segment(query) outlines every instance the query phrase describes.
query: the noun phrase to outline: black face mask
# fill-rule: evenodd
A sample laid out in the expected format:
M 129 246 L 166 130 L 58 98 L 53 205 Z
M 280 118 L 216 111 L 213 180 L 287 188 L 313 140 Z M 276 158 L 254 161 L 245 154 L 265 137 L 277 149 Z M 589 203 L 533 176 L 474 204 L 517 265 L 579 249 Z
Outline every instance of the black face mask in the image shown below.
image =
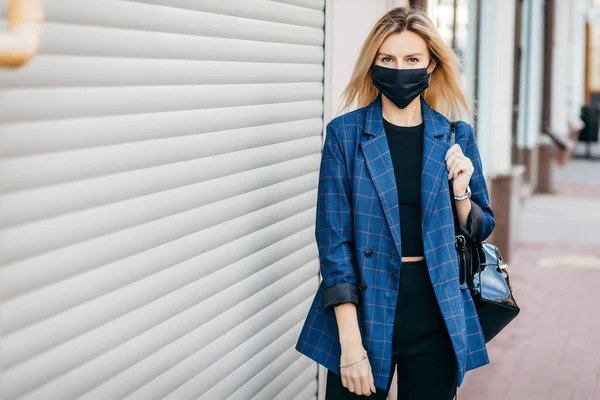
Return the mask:
M 372 79 L 374 86 L 380 90 L 384 95 L 398 107 L 402 109 L 406 108 L 409 104 L 427 88 L 429 84 L 429 76 L 427 72 L 427 68 L 409 69 L 398 69 L 388 68 L 376 65 L 373 70 Z

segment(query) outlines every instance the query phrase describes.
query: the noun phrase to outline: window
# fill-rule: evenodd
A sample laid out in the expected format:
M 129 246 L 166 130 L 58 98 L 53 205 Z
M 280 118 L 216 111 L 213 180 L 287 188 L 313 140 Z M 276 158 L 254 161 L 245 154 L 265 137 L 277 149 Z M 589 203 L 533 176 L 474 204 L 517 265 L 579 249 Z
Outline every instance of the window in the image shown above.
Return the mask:
M 442 38 L 456 53 L 461 61 L 463 85 L 467 97 L 470 102 L 475 103 L 476 99 L 477 52 L 478 10 L 479 0 L 428 0 L 427 5 L 427 13 L 438 29 Z M 473 116 L 469 116 L 471 120 Z

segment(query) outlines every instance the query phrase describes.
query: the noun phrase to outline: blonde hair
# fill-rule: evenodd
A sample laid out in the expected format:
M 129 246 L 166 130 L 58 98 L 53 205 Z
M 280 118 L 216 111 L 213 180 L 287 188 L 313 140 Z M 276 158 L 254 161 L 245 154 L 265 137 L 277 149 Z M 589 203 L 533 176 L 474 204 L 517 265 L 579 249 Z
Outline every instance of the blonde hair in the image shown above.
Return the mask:
M 356 100 L 359 108 L 366 106 L 370 103 L 379 95 L 379 91 L 372 83 L 372 75 L 375 59 L 380 47 L 389 35 L 406 31 L 412 32 L 420 36 L 425 41 L 431 57 L 435 60 L 437 64 L 431 76 L 428 89 L 423 92 L 424 98 L 428 105 L 448 118 L 456 120 L 469 113 L 470 107 L 462 88 L 460 81 L 460 63 L 459 59 L 452 49 L 444 43 L 432 22 L 421 9 L 403 7 L 398 7 L 385 14 L 373 27 L 363 45 L 350 80 L 343 93 L 343 108 L 348 110 Z

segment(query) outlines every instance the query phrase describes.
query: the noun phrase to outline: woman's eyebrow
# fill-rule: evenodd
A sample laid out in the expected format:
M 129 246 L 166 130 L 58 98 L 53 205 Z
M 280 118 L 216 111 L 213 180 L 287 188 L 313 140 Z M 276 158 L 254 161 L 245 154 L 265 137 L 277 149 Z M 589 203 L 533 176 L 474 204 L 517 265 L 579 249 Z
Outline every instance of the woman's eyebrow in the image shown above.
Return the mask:
M 404 58 L 408 58 L 417 56 L 421 56 L 422 58 L 423 54 L 421 53 L 412 53 L 414 54 L 409 54 L 404 56 Z M 382 52 L 378 52 L 377 55 L 377 57 L 381 56 L 394 57 L 396 56 L 386 53 Z

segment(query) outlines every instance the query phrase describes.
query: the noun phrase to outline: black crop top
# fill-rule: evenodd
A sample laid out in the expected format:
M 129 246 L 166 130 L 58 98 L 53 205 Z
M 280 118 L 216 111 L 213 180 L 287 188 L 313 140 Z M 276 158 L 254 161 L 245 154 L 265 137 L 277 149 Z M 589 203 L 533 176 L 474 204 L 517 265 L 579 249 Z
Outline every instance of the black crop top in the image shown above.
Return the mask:
M 401 231 L 402 253 L 404 257 L 424 255 L 423 242 L 421 227 L 421 177 L 423 153 L 423 144 L 424 124 L 408 127 L 394 125 L 384 120 L 384 127 L 390 150 L 396 180 L 398 195 Z

